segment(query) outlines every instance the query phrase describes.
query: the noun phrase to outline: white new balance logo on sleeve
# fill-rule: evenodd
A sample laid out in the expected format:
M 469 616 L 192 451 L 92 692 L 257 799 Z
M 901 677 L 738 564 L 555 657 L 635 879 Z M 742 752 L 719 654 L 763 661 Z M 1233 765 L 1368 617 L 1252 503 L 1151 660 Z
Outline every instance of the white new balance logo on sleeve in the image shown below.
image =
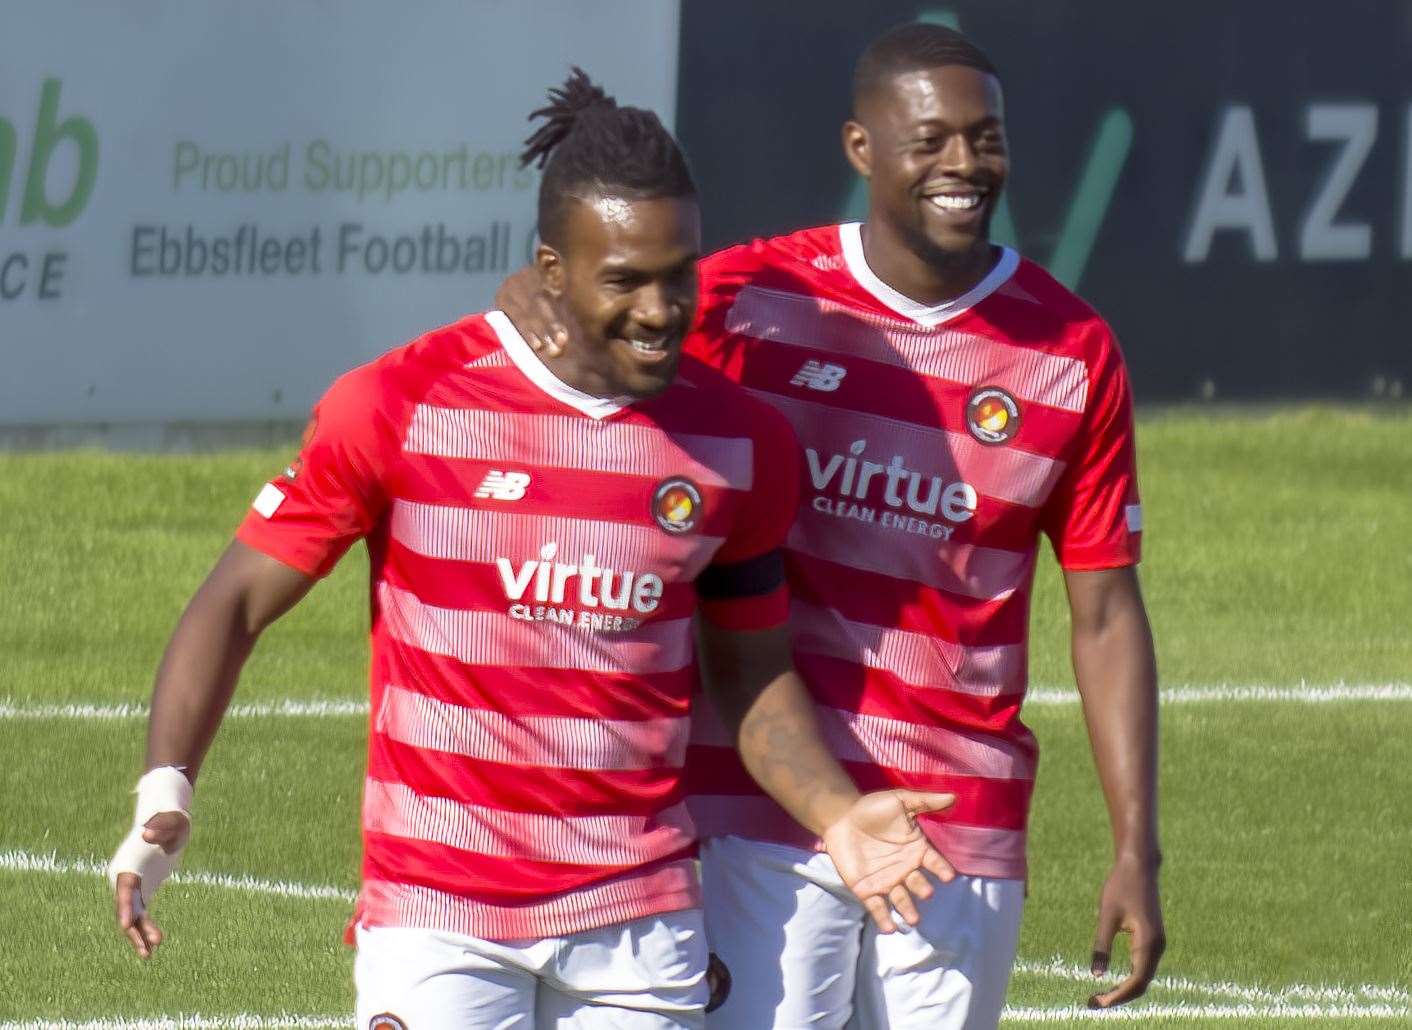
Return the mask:
M 505 501 L 515 501 L 524 497 L 531 478 L 529 474 L 518 472 L 507 472 L 499 470 L 491 470 L 476 490 L 474 496 L 481 499 L 488 498 Z
M 835 364 L 809 360 L 795 374 L 790 381 L 790 385 L 807 387 L 814 390 L 828 392 L 836 391 L 847 372 L 844 367 Z

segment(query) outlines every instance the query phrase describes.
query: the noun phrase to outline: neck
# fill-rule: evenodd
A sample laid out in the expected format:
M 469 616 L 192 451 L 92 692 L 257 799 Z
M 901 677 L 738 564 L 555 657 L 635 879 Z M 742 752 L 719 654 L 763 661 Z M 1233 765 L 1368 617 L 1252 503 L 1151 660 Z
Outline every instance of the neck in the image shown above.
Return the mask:
M 574 338 L 577 322 L 568 312 L 563 304 L 541 294 L 539 299 L 548 303 L 558 324 L 567 328 L 568 336 L 565 346 L 555 351 L 548 349 L 534 349 L 534 356 L 561 383 L 589 396 L 610 400 L 621 396 L 621 390 L 613 388 L 606 373 L 584 361 L 584 348 L 577 346 Z M 521 337 L 529 341 L 530 335 L 520 330 Z
M 862 228 L 862 246 L 865 259 L 872 272 L 892 289 L 921 304 L 930 306 L 944 303 L 963 295 L 981 282 L 995 264 L 998 249 L 984 239 L 978 239 L 973 246 L 962 252 L 946 252 L 931 248 L 929 252 L 919 253 L 884 220 L 871 218 Z
M 583 367 L 575 358 L 575 350 L 571 345 L 565 351 L 553 356 L 541 351 L 537 355 L 540 360 L 551 373 L 564 384 L 590 396 L 606 399 L 613 399 L 619 396 L 622 392 L 611 387 L 606 376 L 599 370 L 589 367 Z

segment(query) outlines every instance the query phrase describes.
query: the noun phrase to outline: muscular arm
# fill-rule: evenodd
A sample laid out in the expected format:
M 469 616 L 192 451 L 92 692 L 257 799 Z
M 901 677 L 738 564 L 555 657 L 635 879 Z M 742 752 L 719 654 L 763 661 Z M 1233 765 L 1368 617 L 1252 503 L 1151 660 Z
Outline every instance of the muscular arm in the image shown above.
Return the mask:
M 262 630 L 306 595 L 315 581 L 236 540 L 229 546 L 187 606 L 168 645 L 157 674 L 149 720 L 146 767 L 176 766 L 193 783 L 235 688 L 241 670 Z M 140 957 L 149 958 L 164 936 L 141 902 L 142 880 L 135 872 L 124 871 L 116 873 L 115 900 L 117 923 Z M 177 854 L 190 830 L 187 818 L 179 811 L 160 811 L 145 821 L 141 839 L 171 854 Z
M 1103 890 L 1093 960 L 1094 973 L 1106 973 L 1112 938 L 1120 930 L 1132 933 L 1132 975 L 1114 990 L 1090 999 L 1099 1008 L 1131 1000 L 1145 992 L 1166 944 L 1157 889 L 1157 871 L 1161 861 L 1157 820 L 1157 677 L 1151 634 L 1134 567 L 1064 574 L 1072 618 L 1072 657 L 1087 727 L 1113 833 L 1114 864 Z
M 178 623 L 158 669 L 149 719 L 146 768 L 169 765 L 183 768 L 193 783 L 235 688 L 241 670 L 262 630 L 304 597 L 315 581 L 237 540 L 232 542 L 194 595 Z
M 807 689 L 792 667 L 788 634 L 783 627 L 752 631 L 727 630 L 699 620 L 703 679 L 713 705 L 735 740 L 743 762 L 754 779 L 802 826 L 821 837 L 844 882 L 856 893 L 884 933 L 894 929 L 889 905 L 913 925 L 918 921 L 913 897 L 929 898 L 933 888 L 919 870 L 926 868 L 945 881 L 955 876 L 949 864 L 928 842 L 916 823 L 916 815 L 949 807 L 954 796 L 894 789 L 862 796 L 822 740 Z

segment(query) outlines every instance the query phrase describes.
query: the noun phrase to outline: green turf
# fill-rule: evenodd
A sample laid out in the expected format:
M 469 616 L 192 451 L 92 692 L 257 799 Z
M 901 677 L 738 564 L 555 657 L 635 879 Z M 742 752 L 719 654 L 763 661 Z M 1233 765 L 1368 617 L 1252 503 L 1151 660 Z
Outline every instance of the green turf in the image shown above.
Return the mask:
M 1143 576 L 1165 684 L 1405 683 L 1412 680 L 1412 411 L 1313 407 L 1248 414 L 1192 409 L 1144 417 L 1139 434 L 1146 526 Z M 1168 706 L 1163 712 L 1163 890 L 1171 946 L 1162 972 L 1202 983 L 1229 981 L 1271 989 L 1302 984 L 1410 986 L 1412 949 L 1412 704 L 1393 702 L 1319 705 L 1232 703 Z M 20 703 L 145 701 L 157 658 L 175 619 L 264 477 L 284 466 L 286 451 L 213 455 L 0 454 L 0 699 Z M 106 888 L 96 876 L 0 872 L 0 1020 L 206 1013 L 337 1013 L 351 1010 L 350 955 L 337 941 L 349 906 L 340 901 L 281 899 L 192 884 L 169 886 L 156 909 L 172 938 L 147 968 L 128 956 L 111 928 Z M 359 717 L 230 720 L 222 731 L 203 776 L 197 831 L 183 868 L 353 887 L 363 726 Z M 1110 844 L 1077 707 L 1032 707 L 1027 714 L 1044 747 L 1031 840 L 1032 885 L 1010 1005 L 1039 1009 L 1082 1003 L 1090 985 L 1037 970 L 1037 962 L 1084 963 Z M 0 848 L 89 860 L 105 857 L 124 830 L 141 753 L 141 721 L 0 721 Z M 358 550 L 302 606 L 269 632 L 249 665 L 237 700 L 364 696 L 367 561 Z M 1045 686 L 1069 684 L 1065 609 L 1053 561 L 1044 560 L 1036 589 L 1032 678 Z M 1198 988 L 1153 990 L 1153 1004 L 1234 1004 L 1241 999 Z M 1308 1021 L 1274 1018 L 1210 1021 L 1180 1017 L 1140 1025 L 1305 1026 Z M 1320 1019 L 1319 1027 L 1368 1023 Z

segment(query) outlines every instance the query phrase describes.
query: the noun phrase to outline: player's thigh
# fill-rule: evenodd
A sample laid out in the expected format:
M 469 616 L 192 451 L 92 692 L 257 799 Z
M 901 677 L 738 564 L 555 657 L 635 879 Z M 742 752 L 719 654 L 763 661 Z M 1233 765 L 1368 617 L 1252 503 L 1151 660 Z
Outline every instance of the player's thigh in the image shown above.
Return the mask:
M 368 1030 L 379 1016 L 391 1017 L 385 1026 L 391 1030 L 400 1024 L 410 1030 L 477 1030 L 493 1028 L 528 1030 L 533 1026 L 537 981 L 531 973 L 468 950 L 458 938 L 415 928 L 358 928 L 355 967 L 357 1028 Z
M 851 1013 L 865 912 L 843 886 L 826 855 L 732 836 L 707 839 L 702 848 L 703 889 L 708 941 L 729 970 L 732 988 L 724 1004 L 707 1016 L 709 1026 L 737 1030 L 803 1027 L 823 1029 L 844 1027 Z
M 856 1027 L 860 1030 L 989 1030 L 998 1024 L 1016 952 L 1024 898 L 1024 882 L 1016 880 L 959 876 L 948 885 L 933 881 L 937 893 L 918 905 L 920 923 L 908 933 L 880 934 L 870 929 L 865 935 L 858 982 Z
M 568 935 L 545 974 L 537 1002 L 537 1025 L 548 1030 L 590 1030 L 621 1027 L 625 1030 L 660 1030 L 703 1027 L 709 991 L 706 981 L 708 954 L 701 910 L 689 908 Z

